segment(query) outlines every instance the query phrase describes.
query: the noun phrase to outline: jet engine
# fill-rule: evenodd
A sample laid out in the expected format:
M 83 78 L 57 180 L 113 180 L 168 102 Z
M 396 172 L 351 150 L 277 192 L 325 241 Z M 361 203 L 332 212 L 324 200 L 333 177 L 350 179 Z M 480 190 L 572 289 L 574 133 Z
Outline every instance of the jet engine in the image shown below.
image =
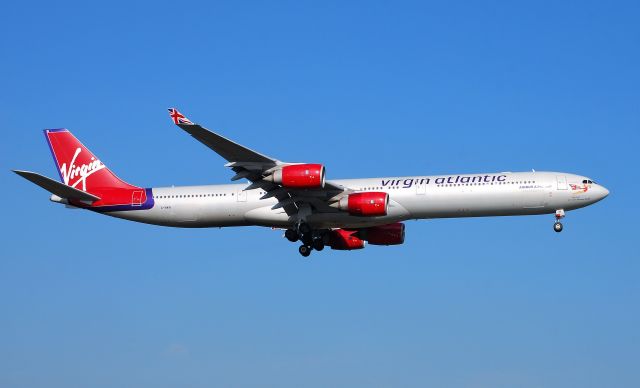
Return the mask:
M 389 200 L 389 194 L 382 192 L 363 192 L 359 193 L 354 193 L 344 197 L 334 204 L 332 206 L 344 211 L 348 211 L 350 215 L 361 216 L 385 216 L 387 212 Z
M 293 165 L 287 165 L 277 170 L 264 179 L 289 188 L 299 188 L 303 189 L 314 188 L 320 188 L 324 187 L 325 181 L 325 169 L 323 165 L 319 164 L 297 164 Z
M 330 246 L 333 250 L 348 250 L 361 249 L 365 247 L 365 241 L 364 241 L 356 236 L 357 231 L 353 230 L 336 229 L 332 230 L 328 233 L 328 237 L 326 245 Z
M 358 232 L 357 236 L 362 239 L 373 245 L 398 245 L 404 243 L 405 233 L 405 225 L 402 223 L 395 223 L 391 224 L 362 229 Z

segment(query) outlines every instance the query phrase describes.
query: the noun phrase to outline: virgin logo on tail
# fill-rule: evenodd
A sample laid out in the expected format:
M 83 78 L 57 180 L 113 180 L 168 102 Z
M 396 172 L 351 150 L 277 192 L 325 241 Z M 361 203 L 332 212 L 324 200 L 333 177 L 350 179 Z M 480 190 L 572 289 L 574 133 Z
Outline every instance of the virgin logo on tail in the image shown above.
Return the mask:
M 82 183 L 82 190 L 86 192 L 86 179 L 92 174 L 105 168 L 105 165 L 98 159 L 91 157 L 91 161 L 87 164 L 83 164 L 77 167 L 75 163 L 82 150 L 79 146 L 76 150 L 68 166 L 66 162 L 61 165 L 60 170 L 64 183 L 75 188 L 80 183 Z M 70 181 L 77 178 L 71 185 Z

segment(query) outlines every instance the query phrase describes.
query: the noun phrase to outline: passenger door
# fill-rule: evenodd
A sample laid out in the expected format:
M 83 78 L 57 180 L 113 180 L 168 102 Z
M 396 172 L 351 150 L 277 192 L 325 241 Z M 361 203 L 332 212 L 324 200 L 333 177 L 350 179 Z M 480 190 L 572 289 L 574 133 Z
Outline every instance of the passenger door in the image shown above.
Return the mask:
M 567 184 L 566 176 L 562 175 L 558 175 L 557 178 L 557 189 L 560 190 L 566 190 L 568 189 Z
M 237 202 L 246 202 L 247 200 L 247 191 L 243 190 L 241 190 L 236 193 Z
M 132 194 L 132 206 L 141 206 L 142 204 L 143 191 L 141 190 L 134 190 Z
M 426 183 L 424 182 L 421 183 L 416 185 L 416 194 L 419 195 L 426 195 Z

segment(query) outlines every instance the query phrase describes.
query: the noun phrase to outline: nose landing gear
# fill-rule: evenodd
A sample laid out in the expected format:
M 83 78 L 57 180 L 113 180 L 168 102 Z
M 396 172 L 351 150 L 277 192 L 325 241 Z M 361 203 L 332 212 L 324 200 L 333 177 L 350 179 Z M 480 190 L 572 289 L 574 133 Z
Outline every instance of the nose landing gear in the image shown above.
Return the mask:
M 563 225 L 560 221 L 561 219 L 565 217 L 565 213 L 563 209 L 558 209 L 560 210 L 556 210 L 555 216 L 556 220 L 553 227 L 554 231 L 558 233 L 562 231 L 563 229 Z

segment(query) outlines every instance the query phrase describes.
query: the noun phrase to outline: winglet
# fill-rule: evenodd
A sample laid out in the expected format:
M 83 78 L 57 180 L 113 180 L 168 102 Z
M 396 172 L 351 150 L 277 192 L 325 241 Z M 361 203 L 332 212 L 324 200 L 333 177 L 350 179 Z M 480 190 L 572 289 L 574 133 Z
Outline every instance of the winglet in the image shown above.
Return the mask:
M 195 124 L 188 119 L 176 109 L 174 108 L 168 108 L 169 114 L 174 123 L 174 124 L 178 125 L 182 124 L 189 125 Z

